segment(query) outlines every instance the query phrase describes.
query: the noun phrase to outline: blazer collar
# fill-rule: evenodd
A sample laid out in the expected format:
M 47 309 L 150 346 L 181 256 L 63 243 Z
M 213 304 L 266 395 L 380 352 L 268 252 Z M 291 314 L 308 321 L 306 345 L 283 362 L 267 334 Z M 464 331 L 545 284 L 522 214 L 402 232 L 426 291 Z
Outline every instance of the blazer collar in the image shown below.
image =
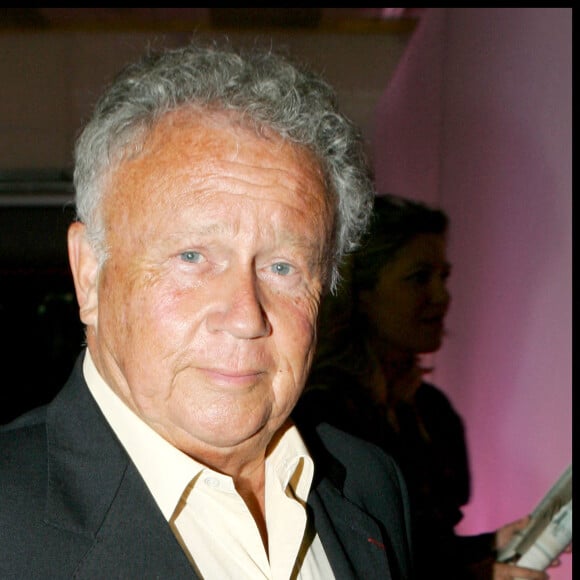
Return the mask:
M 88 550 L 75 575 L 79 578 L 116 577 L 125 573 L 137 577 L 150 577 L 156 573 L 174 578 L 195 578 L 191 565 L 138 472 L 107 422 L 90 393 L 82 375 L 82 356 L 80 356 L 66 385 L 47 409 L 48 470 L 49 474 L 45 520 L 49 524 L 68 531 L 87 542 Z
M 315 427 L 303 423 L 299 429 L 314 459 L 315 467 L 315 474 L 308 503 L 313 523 L 324 547 L 336 577 L 342 579 L 372 578 L 376 576 L 377 570 L 388 571 L 380 577 L 389 580 L 388 547 L 383 544 L 384 535 L 375 519 L 348 498 L 344 492 L 346 469 L 329 451 L 322 440 L 332 436 L 332 428 L 326 433 L 328 426 L 322 425 Z

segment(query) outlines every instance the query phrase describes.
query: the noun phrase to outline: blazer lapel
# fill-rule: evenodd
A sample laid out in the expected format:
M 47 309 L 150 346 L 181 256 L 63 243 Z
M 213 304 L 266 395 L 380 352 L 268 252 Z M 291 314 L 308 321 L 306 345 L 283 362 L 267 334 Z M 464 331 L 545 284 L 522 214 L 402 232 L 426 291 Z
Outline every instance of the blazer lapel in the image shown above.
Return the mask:
M 88 579 L 121 577 L 142 578 L 166 578 L 185 579 L 198 578 L 193 568 L 149 492 L 145 489 L 140 476 L 133 464 L 129 464 L 109 511 L 97 533 L 94 543 L 79 566 L 75 577 Z
M 311 494 L 308 501 L 316 530 L 324 547 L 336 577 L 342 579 L 376 578 L 377 570 L 389 570 L 387 548 L 382 543 L 382 533 L 375 521 L 364 512 L 345 498 L 328 479 L 323 479 Z M 390 580 L 392 575 L 388 572 L 382 578 Z
M 375 578 L 379 570 L 388 572 L 380 577 L 388 580 L 392 578 L 389 568 L 389 560 L 393 556 L 392 547 L 383 545 L 385 535 L 373 517 L 348 499 L 343 492 L 346 474 L 345 466 L 329 453 L 327 446 L 328 440 L 333 438 L 332 431 L 325 431 L 326 443 L 323 443 L 319 428 L 308 423 L 299 423 L 298 427 L 313 457 L 315 465 L 315 473 L 308 503 L 314 526 L 324 547 L 335 576 L 341 580 L 346 579 Z
M 82 377 L 81 356 L 68 383 L 48 409 L 47 418 L 49 477 L 45 519 L 46 523 L 71 532 L 71 540 L 86 547 L 85 555 L 77 567 L 75 578 L 111 577 L 170 578 L 196 578 L 192 567 L 138 472 L 102 415 Z

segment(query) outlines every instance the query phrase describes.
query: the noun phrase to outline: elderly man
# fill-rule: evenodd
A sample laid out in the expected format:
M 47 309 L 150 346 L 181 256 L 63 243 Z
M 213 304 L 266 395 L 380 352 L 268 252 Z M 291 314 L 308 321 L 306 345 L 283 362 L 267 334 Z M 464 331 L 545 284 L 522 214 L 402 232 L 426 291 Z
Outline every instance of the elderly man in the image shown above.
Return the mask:
M 102 97 L 77 143 L 75 173 L 78 219 L 68 230 L 69 257 L 87 344 L 66 386 L 51 404 L 19 418 L 1 431 L 0 578 L 81 578 L 409 578 L 411 573 L 408 510 L 405 487 L 395 463 L 379 450 L 327 425 L 297 426 L 290 417 L 307 378 L 315 345 L 317 314 L 321 296 L 336 285 L 340 257 L 356 246 L 369 218 L 373 192 L 357 130 L 336 110 L 334 92 L 320 79 L 271 53 L 241 53 L 193 45 L 147 57 L 124 70 Z

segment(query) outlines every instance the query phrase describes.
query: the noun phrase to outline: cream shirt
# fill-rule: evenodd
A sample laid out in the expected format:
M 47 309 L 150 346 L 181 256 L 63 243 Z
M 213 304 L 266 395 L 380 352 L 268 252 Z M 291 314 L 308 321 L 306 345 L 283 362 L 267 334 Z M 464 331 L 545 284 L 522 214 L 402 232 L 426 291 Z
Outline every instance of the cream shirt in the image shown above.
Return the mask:
M 265 549 L 255 522 L 229 476 L 216 472 L 191 458 L 170 444 L 134 413 L 107 385 L 98 372 L 87 349 L 83 365 L 83 372 L 90 391 L 114 431 L 139 471 L 163 514 L 199 576 L 205 579 L 241 580 L 334 579 L 333 573 L 319 538 L 308 526 L 305 506 L 314 471 L 313 462 L 295 426 L 288 429 L 268 454 L 266 460 L 266 519 L 269 542 L 269 556 Z

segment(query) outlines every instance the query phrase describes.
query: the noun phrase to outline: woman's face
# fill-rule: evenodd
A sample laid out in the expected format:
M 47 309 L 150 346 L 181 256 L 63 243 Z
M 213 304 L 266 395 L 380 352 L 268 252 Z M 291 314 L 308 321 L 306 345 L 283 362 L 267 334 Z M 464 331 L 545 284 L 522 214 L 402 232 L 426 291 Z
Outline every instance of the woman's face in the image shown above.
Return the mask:
M 367 315 L 375 338 L 389 349 L 404 353 L 415 354 L 434 352 L 441 346 L 444 330 L 444 321 L 450 302 L 450 295 L 447 288 L 447 281 L 451 269 L 446 257 L 446 241 L 444 235 L 432 234 L 419 234 L 405 246 L 399 250 L 394 259 L 382 267 L 377 284 L 374 289 L 361 292 L 359 296 L 361 311 Z

